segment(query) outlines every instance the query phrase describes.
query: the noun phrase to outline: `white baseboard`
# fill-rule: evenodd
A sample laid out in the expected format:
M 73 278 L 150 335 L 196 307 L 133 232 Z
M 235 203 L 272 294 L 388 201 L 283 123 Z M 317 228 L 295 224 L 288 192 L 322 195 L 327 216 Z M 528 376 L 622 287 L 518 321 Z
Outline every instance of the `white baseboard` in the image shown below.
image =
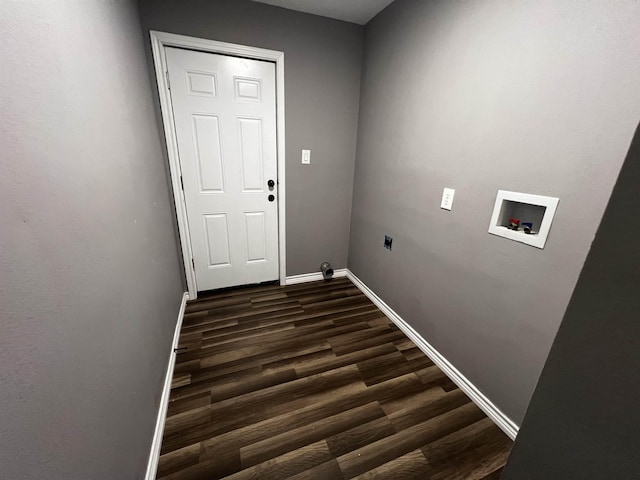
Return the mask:
M 161 448 L 162 440 L 172 381 L 176 357 L 175 349 L 177 348 L 179 341 L 180 333 L 184 317 L 186 305 L 189 296 L 186 291 L 183 295 L 178 315 L 172 344 L 169 356 L 169 360 L 162 393 L 156 424 L 150 455 L 145 476 L 145 480 L 155 480 Z
M 505 414 L 442 355 L 392 309 L 352 272 L 347 270 L 346 276 L 401 330 L 455 383 L 480 409 L 484 411 L 501 430 L 514 441 L 520 428 Z
M 296 284 L 316 281 L 323 280 L 323 276 L 321 272 L 315 272 L 311 273 L 286 277 L 286 285 L 292 285 Z M 333 278 L 347 277 L 347 269 L 335 269 L 334 272 Z

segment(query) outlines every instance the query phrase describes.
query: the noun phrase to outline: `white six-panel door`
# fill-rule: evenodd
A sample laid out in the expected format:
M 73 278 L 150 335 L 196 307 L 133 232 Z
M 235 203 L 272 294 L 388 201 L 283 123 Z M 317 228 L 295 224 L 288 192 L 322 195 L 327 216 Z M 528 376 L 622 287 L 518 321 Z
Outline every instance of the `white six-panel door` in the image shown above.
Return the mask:
M 191 243 L 198 291 L 274 280 L 278 280 L 278 238 L 275 67 L 274 63 L 202 52 L 165 47 L 171 97 Z

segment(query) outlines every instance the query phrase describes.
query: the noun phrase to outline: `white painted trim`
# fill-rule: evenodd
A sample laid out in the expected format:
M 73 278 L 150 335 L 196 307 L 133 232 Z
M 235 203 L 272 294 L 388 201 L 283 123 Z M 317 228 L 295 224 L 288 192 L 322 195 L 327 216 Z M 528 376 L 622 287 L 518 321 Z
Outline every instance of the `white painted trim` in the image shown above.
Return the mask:
M 188 291 L 191 298 L 197 298 L 197 290 L 195 272 L 192 266 L 192 253 L 189 229 L 187 219 L 185 199 L 180 184 L 181 173 L 174 125 L 170 92 L 167 86 L 165 74 L 167 67 L 163 40 L 154 32 L 150 32 L 155 70 L 165 136 L 170 168 L 171 180 L 182 252 Z
M 461 389 L 476 405 L 486 413 L 489 418 L 513 440 L 517 435 L 519 427 L 488 398 L 452 364 L 392 309 L 352 272 L 347 270 L 346 276 L 401 330 Z
M 173 374 L 176 358 L 175 350 L 178 346 L 180 334 L 185 312 L 187 300 L 189 299 L 189 295 L 186 291 L 183 295 L 178 315 L 172 344 L 169 356 L 169 360 L 164 383 L 152 444 L 146 473 L 145 480 L 155 480 L 158 465 L 167 410 L 168 406 Z
M 303 274 L 287 277 L 286 278 L 285 285 L 291 285 L 310 282 L 316 281 L 323 280 L 323 276 L 321 272 L 314 272 L 312 273 Z M 338 269 L 334 271 L 333 278 L 347 277 L 347 269 Z
M 285 97 L 284 74 L 284 52 L 277 51 L 155 31 L 150 31 L 150 35 L 158 90 L 170 167 L 172 185 L 177 217 L 188 291 L 191 299 L 197 298 L 197 288 L 195 272 L 191 262 L 192 252 L 184 196 L 180 186 L 180 167 L 170 94 L 165 74 L 167 67 L 164 47 L 170 46 L 187 48 L 206 52 L 226 54 L 276 62 L 276 114 L 278 189 L 278 223 L 279 279 L 281 284 L 286 284 L 286 210 L 285 155 Z

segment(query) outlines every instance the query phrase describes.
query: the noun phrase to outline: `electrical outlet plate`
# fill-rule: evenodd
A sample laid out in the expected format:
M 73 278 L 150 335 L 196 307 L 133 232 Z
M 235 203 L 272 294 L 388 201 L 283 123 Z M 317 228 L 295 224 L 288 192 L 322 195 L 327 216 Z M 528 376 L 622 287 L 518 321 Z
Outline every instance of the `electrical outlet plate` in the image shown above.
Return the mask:
M 310 164 L 310 150 L 302 150 L 302 158 L 301 163 L 304 164 Z
M 455 189 L 448 188 L 444 188 L 441 204 L 441 208 L 447 210 L 451 210 L 455 193 Z

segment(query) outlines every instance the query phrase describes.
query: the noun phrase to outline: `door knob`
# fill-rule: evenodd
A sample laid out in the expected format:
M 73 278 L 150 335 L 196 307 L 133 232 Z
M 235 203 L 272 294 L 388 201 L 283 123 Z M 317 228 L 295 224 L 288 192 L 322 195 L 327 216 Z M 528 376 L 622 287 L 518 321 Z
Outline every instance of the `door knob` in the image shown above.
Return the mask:
M 275 184 L 274 180 L 270 180 L 272 179 L 268 180 L 267 184 L 270 190 L 272 190 L 274 188 Z
M 269 202 L 273 202 L 275 200 L 275 196 L 271 194 L 271 195 L 268 196 L 268 200 Z

